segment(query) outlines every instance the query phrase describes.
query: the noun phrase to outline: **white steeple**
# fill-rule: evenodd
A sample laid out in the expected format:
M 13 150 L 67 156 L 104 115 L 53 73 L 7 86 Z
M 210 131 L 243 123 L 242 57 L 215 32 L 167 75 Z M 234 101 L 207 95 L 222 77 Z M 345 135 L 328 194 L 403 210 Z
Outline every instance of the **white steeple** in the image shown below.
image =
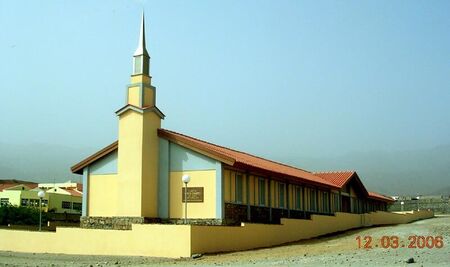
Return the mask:
M 145 26 L 144 13 L 142 12 L 141 26 L 138 46 L 133 56 L 133 75 L 150 75 L 150 58 L 148 53 L 146 49 L 145 34 Z
M 140 31 L 139 41 L 138 46 L 134 54 L 134 56 L 144 55 L 149 56 L 149 55 L 146 49 L 145 34 L 145 25 L 144 12 L 142 12 L 141 26 Z

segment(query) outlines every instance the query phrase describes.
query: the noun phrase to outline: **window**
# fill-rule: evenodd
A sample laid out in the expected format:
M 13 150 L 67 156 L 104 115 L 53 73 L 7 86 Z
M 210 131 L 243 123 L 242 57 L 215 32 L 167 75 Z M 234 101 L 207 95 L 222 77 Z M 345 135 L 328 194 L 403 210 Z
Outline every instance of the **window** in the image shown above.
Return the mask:
M 297 186 L 295 190 L 295 208 L 298 210 L 302 209 L 302 205 L 301 207 L 302 201 L 302 187 Z
M 311 188 L 310 201 L 310 210 L 312 211 L 316 211 L 316 194 L 317 194 L 316 190 L 312 189 Z
M 278 183 L 279 197 L 279 206 L 280 208 L 284 208 L 285 206 L 285 189 L 286 191 L 285 187 L 286 185 L 281 183 L 279 185 Z
M 340 211 L 339 207 L 340 203 L 339 194 L 333 193 L 334 201 L 334 211 Z
M 235 179 L 235 202 L 240 203 L 244 202 L 243 201 L 243 182 L 242 175 L 240 174 L 236 174 Z
M 73 205 L 73 210 L 80 211 L 82 210 L 82 205 L 83 204 L 74 202 Z
M 48 205 L 48 200 L 47 199 L 43 199 L 42 202 L 42 207 L 47 207 Z
M 323 192 L 323 212 L 328 213 L 329 211 L 329 197 L 328 192 Z
M 29 200 L 27 199 L 21 199 L 21 206 L 28 206 L 28 204 Z
M 71 209 L 72 207 L 71 206 L 71 202 L 63 201 L 62 202 L 62 208 L 65 209 Z
M 259 204 L 264 206 L 265 204 L 265 195 L 266 197 L 265 190 L 265 179 L 260 178 L 258 182 L 259 194 Z
M 5 206 L 9 204 L 9 198 L 0 198 L 0 206 Z
M 138 74 L 142 73 L 142 66 L 141 68 L 142 62 L 142 56 L 138 56 L 133 58 L 135 59 L 134 66 L 134 74 Z
M 29 199 L 29 203 L 28 205 L 32 207 L 36 207 L 39 206 L 39 200 L 35 199 Z

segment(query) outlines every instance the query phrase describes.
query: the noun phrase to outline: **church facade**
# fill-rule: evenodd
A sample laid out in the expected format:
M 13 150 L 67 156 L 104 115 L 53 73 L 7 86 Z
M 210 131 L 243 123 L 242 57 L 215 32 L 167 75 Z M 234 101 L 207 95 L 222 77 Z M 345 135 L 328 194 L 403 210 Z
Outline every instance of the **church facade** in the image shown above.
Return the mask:
M 150 56 L 146 49 L 144 16 L 142 18 L 139 45 L 133 56 L 133 72 L 130 83 L 127 87 L 127 94 L 125 105 L 116 112 L 119 122 L 119 132 L 117 141 L 76 164 L 71 169 L 73 173 L 83 175 L 84 191 L 82 209 L 82 226 L 88 228 L 130 229 L 132 223 L 158 222 L 180 223 L 184 217 L 192 224 L 234 225 L 243 222 L 268 223 L 280 223 L 281 218 L 309 219 L 312 213 L 333 216 L 335 212 L 364 213 L 386 209 L 393 199 L 367 190 L 355 171 L 320 172 L 311 172 L 201 140 L 193 137 L 161 128 L 161 121 L 165 117 L 156 104 L 156 89 L 152 84 L 152 78 L 150 74 Z M 187 175 L 190 179 L 189 183 L 183 184 L 182 177 Z

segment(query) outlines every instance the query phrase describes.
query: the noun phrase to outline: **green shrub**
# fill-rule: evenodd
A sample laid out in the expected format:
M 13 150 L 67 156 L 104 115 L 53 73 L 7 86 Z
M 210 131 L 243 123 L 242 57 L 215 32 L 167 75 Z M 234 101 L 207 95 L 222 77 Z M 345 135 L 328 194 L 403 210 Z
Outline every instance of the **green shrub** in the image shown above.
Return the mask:
M 39 225 L 39 209 L 30 207 L 20 207 L 9 205 L 4 206 L 0 206 L 0 225 L 9 225 L 7 224 L 16 225 Z M 47 221 L 47 215 L 44 211 L 42 214 L 42 221 L 43 223 Z

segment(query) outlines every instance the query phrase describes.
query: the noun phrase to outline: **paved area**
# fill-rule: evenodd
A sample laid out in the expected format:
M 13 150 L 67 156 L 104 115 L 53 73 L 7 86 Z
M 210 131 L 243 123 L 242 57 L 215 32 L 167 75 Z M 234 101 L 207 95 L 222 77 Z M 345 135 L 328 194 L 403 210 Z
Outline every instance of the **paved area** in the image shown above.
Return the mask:
M 166 259 L 142 257 L 86 256 L 81 256 L 50 254 L 36 254 L 5 252 L 0 252 L 0 266 L 155 266 L 251 266 L 364 266 L 450 266 L 450 216 L 441 216 L 435 218 L 402 225 L 369 228 L 354 230 L 339 234 L 294 243 L 278 247 L 212 255 L 204 255 L 197 259 Z M 416 248 L 409 247 L 414 239 L 409 236 L 430 236 L 428 245 L 433 248 L 429 248 L 416 238 L 415 242 Z M 398 236 L 398 248 L 393 248 L 395 238 L 389 239 L 390 248 L 382 248 L 388 242 L 385 237 L 383 244 L 381 240 L 383 236 L 391 237 Z M 372 237 L 372 248 L 364 249 L 366 235 Z M 439 236 L 443 236 L 442 248 L 436 248 L 442 244 L 431 241 Z M 361 237 L 361 249 L 358 245 L 357 235 Z M 415 261 L 410 264 L 406 262 L 411 258 Z

